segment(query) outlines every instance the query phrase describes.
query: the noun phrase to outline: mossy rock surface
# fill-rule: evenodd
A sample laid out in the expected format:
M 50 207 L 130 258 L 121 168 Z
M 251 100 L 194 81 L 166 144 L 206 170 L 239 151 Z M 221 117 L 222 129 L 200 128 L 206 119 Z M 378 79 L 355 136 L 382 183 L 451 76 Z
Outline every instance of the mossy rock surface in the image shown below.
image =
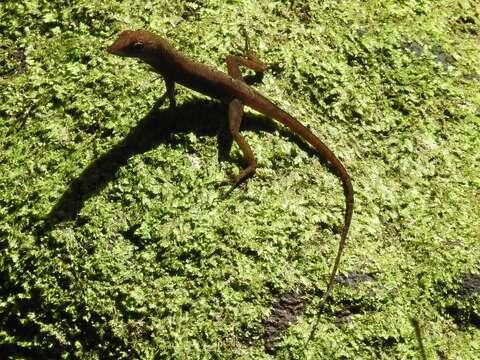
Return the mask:
M 272 359 L 410 359 L 414 358 L 477 359 L 480 352 L 480 296 L 478 291 L 480 240 L 480 10 L 476 0 L 342 1 L 151 1 L 121 2 L 89 1 L 65 2 L 24 0 L 0 3 L 0 358 L 10 359 L 68 358 L 91 359 Z M 186 88 L 177 87 L 177 110 L 152 108 L 165 89 L 162 79 L 136 60 L 113 57 L 104 50 L 121 30 L 141 28 L 157 32 L 188 56 L 225 71 L 225 53 L 242 53 L 244 28 L 257 55 L 272 67 L 254 87 L 311 129 L 338 155 L 352 178 L 356 201 L 351 233 L 332 295 L 325 304 L 321 301 L 343 226 L 344 196 L 339 178 L 302 140 L 258 114 L 247 109 L 242 131 L 258 159 L 257 175 L 225 198 L 228 176 L 244 166 L 240 149 L 223 142 L 227 113 L 222 105 Z M 316 333 L 310 338 L 312 328 L 318 320 Z

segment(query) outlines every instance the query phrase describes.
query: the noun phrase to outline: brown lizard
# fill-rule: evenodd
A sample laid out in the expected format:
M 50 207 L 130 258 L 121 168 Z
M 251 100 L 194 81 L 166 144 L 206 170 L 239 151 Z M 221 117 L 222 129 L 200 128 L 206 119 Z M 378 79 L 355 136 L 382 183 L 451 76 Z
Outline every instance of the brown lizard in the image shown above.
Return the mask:
M 333 167 L 341 178 L 343 184 L 346 202 L 345 219 L 338 250 L 324 298 L 328 295 L 333 285 L 347 237 L 352 217 L 354 200 L 353 189 L 349 175 L 343 165 L 330 149 L 307 128 L 286 112 L 282 110 L 258 92 L 246 84 L 241 74 L 239 64 L 249 68 L 258 73 L 263 73 L 267 67 L 254 56 L 248 49 L 248 42 L 246 46 L 247 58 L 227 55 L 226 59 L 228 71 L 228 75 L 203 64 L 194 61 L 186 57 L 177 51 L 164 39 L 150 32 L 142 31 L 125 31 L 121 33 L 116 41 L 106 50 L 112 54 L 124 57 L 136 57 L 151 65 L 154 71 L 160 74 L 166 82 L 166 94 L 170 103 L 170 107 L 175 107 L 174 86 L 178 83 L 206 95 L 219 100 L 228 105 L 230 133 L 240 148 L 247 163 L 247 167 L 234 177 L 232 189 L 254 173 L 257 165 L 253 152 L 248 144 L 239 132 L 243 114 L 243 106 L 247 105 L 268 117 L 275 119 L 303 138 L 319 152 L 320 156 L 327 160 Z

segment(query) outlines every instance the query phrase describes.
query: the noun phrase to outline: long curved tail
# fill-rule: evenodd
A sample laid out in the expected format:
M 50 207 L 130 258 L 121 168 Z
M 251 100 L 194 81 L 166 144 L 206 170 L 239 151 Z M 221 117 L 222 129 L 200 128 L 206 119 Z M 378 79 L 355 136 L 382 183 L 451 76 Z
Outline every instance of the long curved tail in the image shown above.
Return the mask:
M 341 180 L 343 185 L 346 205 L 345 214 L 344 225 L 337 253 L 331 273 L 326 291 L 324 294 L 324 300 L 328 296 L 333 286 L 336 274 L 338 270 L 341 258 L 345 247 L 353 213 L 354 199 L 353 187 L 349 176 L 344 166 L 331 150 L 317 137 L 307 128 L 289 114 L 281 109 L 264 97 L 257 93 L 253 100 L 249 104 L 246 100 L 247 105 L 259 111 L 267 116 L 276 120 L 289 128 L 298 135 L 303 138 L 318 151 L 319 155 L 331 164 L 336 171 Z

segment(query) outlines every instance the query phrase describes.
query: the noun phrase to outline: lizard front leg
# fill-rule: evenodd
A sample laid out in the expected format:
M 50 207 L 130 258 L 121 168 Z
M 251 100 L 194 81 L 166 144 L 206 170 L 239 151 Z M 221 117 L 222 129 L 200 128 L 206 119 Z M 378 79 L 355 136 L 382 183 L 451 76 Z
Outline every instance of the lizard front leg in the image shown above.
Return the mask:
M 175 92 L 175 82 L 169 78 L 165 78 L 166 90 L 166 94 L 169 100 L 169 105 L 170 109 L 174 109 L 176 107 Z
M 175 82 L 169 78 L 163 76 L 165 81 L 166 89 L 166 93 L 161 96 L 155 103 L 153 107 L 156 110 L 160 108 L 164 102 L 167 97 L 169 101 L 169 108 L 173 110 L 176 106 L 175 93 Z

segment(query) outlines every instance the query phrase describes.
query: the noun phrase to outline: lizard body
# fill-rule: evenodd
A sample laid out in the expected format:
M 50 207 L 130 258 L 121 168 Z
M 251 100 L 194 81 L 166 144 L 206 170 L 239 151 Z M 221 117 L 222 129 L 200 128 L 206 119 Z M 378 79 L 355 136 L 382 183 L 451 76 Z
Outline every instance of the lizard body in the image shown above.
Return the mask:
M 318 151 L 319 155 L 331 164 L 338 174 L 343 184 L 346 204 L 344 225 L 338 250 L 324 298 L 326 298 L 332 287 L 346 241 L 352 217 L 354 200 L 353 189 L 349 175 L 340 161 L 328 147 L 306 127 L 245 83 L 239 69 L 239 64 L 248 67 L 259 73 L 265 72 L 266 66 L 257 59 L 250 53 L 247 59 L 228 55 L 227 59 L 228 75 L 203 64 L 194 61 L 186 57 L 173 48 L 166 40 L 148 31 L 123 31 L 118 38 L 107 50 L 111 54 L 127 57 L 136 57 L 146 62 L 165 79 L 167 92 L 171 107 L 175 107 L 174 86 L 177 83 L 221 101 L 229 105 L 229 120 L 230 132 L 242 151 L 247 162 L 247 167 L 234 178 L 234 187 L 254 173 L 256 168 L 256 161 L 251 149 L 239 132 L 243 114 L 243 106 L 247 105 L 268 117 L 275 119 L 303 138 Z

